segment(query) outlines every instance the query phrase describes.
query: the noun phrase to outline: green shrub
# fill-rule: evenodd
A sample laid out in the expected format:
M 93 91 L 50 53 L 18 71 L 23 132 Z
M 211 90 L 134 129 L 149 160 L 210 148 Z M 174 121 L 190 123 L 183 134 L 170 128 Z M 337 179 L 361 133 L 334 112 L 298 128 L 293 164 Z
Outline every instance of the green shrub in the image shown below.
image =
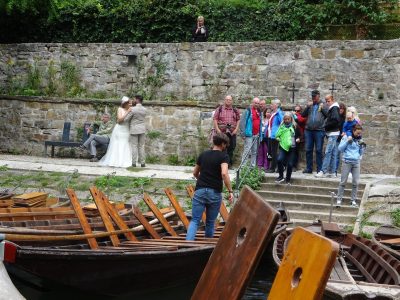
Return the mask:
M 394 210 L 390 213 L 393 225 L 399 227 L 400 227 L 400 208 L 398 208 Z
M 173 155 L 169 155 L 167 159 L 168 164 L 171 165 L 180 165 L 180 161 L 178 155 L 172 154 Z

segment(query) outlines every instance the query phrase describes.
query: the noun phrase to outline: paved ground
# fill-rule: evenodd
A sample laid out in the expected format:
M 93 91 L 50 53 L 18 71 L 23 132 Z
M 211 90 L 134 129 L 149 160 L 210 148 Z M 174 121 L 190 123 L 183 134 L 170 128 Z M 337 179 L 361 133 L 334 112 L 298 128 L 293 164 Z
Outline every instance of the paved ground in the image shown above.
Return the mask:
M 10 169 L 27 170 L 38 170 L 58 172 L 71 172 L 77 169 L 80 174 L 91 175 L 105 175 L 113 173 L 118 176 L 145 177 L 152 177 L 162 179 L 166 179 L 189 180 L 193 179 L 192 175 L 193 167 L 147 164 L 145 168 L 136 168 L 129 170 L 122 168 L 109 167 L 99 166 L 98 163 L 90 162 L 86 159 L 56 158 L 33 156 L 16 155 L 0 154 L 0 166 L 7 165 Z M 394 176 L 379 174 L 361 174 L 361 182 L 373 182 L 394 178 Z M 304 174 L 300 171 L 293 173 L 293 178 L 314 178 L 313 174 Z M 340 178 L 325 178 L 322 180 L 329 180 L 339 182 Z M 230 170 L 231 179 L 235 178 L 235 170 Z M 277 177 L 277 174 L 267 174 L 266 177 Z

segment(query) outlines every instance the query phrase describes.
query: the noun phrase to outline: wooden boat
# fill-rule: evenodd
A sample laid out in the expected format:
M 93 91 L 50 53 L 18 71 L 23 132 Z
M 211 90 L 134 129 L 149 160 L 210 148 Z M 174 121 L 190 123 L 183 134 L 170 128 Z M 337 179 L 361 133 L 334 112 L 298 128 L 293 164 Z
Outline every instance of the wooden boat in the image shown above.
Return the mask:
M 12 278 L 20 282 L 27 282 L 38 289 L 52 290 L 62 287 L 84 291 L 101 295 L 114 296 L 147 294 L 161 288 L 165 289 L 192 284 L 198 280 L 205 265 L 217 242 L 224 225 L 217 227 L 216 238 L 204 238 L 204 234 L 200 230 L 195 241 L 185 241 L 185 231 L 188 221 L 181 209 L 176 202 L 172 201 L 175 208 L 174 214 L 178 215 L 181 221 L 178 225 L 176 218 L 169 222 L 163 220 L 161 211 L 155 207 L 149 196 L 145 194 L 144 199 L 151 209 L 155 219 L 159 221 L 157 227 L 153 225 L 154 232 L 158 234 L 158 238 L 139 220 L 147 230 L 142 229 L 141 234 L 133 230 L 138 241 L 129 240 L 121 234 L 117 235 L 121 242 L 117 246 L 108 238 L 97 238 L 98 249 L 91 249 L 88 243 L 73 241 L 71 237 L 85 232 L 77 210 L 73 217 L 69 216 L 71 208 L 59 208 L 51 210 L 59 216 L 66 213 L 69 217 L 60 219 L 54 218 L 43 220 L 41 214 L 35 215 L 40 220 L 23 220 L 1 221 L 0 225 L 7 226 L 13 226 L 9 235 L 16 233 L 17 237 L 22 234 L 29 234 L 38 237 L 32 240 L 18 240 L 15 245 L 9 243 L 10 256 L 16 259 L 7 260 L 5 264 Z M 101 213 L 99 218 L 86 218 L 90 228 L 97 231 L 108 231 L 104 217 Z M 132 214 L 120 218 L 127 227 L 138 225 L 138 220 L 134 221 Z M 286 223 L 277 228 L 279 233 L 287 227 Z M 62 239 L 56 240 L 57 232 L 63 232 Z M 116 226 L 118 222 L 113 221 L 111 225 Z M 49 239 L 43 243 L 44 235 Z M 8 231 L 0 227 L 0 232 Z M 47 214 L 47 218 L 55 214 Z M 33 215 L 31 210 L 27 215 Z M 286 214 L 282 213 L 286 219 Z
M 397 258 L 400 259 L 400 228 L 392 225 L 382 225 L 375 229 L 372 239 L 384 249 Z
M 314 232 L 321 234 L 339 243 L 340 247 L 339 255 L 332 271 L 324 293 L 325 299 L 400 299 L 400 261 L 391 255 L 381 247 L 372 241 L 366 239 L 349 233 L 343 233 L 335 229 L 331 230 L 334 226 L 325 225 L 317 223 L 306 227 Z M 279 266 L 285 250 L 290 240 L 290 231 L 287 230 L 276 236 L 273 247 L 273 256 L 275 263 Z

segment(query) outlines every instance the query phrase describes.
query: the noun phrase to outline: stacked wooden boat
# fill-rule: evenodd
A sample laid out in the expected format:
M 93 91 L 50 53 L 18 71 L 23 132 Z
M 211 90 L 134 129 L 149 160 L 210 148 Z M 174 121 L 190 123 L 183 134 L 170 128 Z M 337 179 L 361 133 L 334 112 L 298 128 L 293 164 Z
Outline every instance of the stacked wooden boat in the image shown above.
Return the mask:
M 373 234 L 373 241 L 380 245 L 381 247 L 397 258 L 400 259 L 400 228 L 392 225 L 383 225 L 376 228 Z
M 16 208 L 0 209 L 0 234 L 3 234 L 9 259 L 5 260 L 6 268 L 14 280 L 28 282 L 39 289 L 52 290 L 61 286 L 101 295 L 117 296 L 122 295 L 142 295 L 162 289 L 167 289 L 179 286 L 192 285 L 198 280 L 215 246 L 229 216 L 228 208 L 222 203 L 220 212 L 222 221 L 217 227 L 214 238 L 204 238 L 204 231 L 199 230 L 194 241 L 185 241 L 186 231 L 189 225 L 189 220 L 171 189 L 164 190 L 174 208 L 158 209 L 149 195 L 145 193 L 143 199 L 151 211 L 144 215 L 137 207 L 116 209 L 102 192 L 93 186 L 90 190 L 97 209 L 95 214 L 92 207 L 89 211 L 81 207 L 74 190 L 68 189 L 67 193 L 72 205 L 68 207 L 44 208 Z M 275 228 L 275 235 L 287 228 L 287 222 L 283 222 Z M 193 188 L 188 186 L 188 195 L 193 196 Z M 281 212 L 285 221 L 287 216 Z
M 348 233 L 344 233 L 339 230 L 336 224 L 326 223 L 319 222 L 308 227 L 311 231 L 324 235 L 340 244 L 340 252 L 330 276 L 325 292 L 326 299 L 400 299 L 400 261 L 377 244 L 370 240 Z M 277 265 L 280 265 L 284 253 L 290 240 L 290 231 L 286 230 L 280 234 L 275 239 L 273 249 L 273 256 Z

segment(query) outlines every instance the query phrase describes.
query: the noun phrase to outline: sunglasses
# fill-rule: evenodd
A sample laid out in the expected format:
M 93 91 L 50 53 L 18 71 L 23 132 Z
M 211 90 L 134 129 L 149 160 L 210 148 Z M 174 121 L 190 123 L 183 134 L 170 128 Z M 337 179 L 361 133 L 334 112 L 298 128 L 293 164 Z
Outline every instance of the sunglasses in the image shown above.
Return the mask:
M 300 112 L 300 110 L 295 110 L 295 112 Z

